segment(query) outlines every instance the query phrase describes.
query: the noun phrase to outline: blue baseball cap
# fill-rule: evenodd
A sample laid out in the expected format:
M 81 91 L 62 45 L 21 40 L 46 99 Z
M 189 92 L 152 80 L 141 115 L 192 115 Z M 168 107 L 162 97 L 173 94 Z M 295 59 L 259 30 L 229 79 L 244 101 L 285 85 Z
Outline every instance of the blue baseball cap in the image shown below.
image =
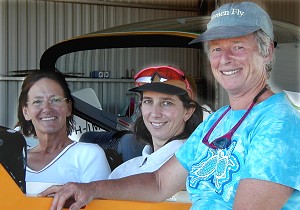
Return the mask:
M 207 26 L 207 30 L 192 41 L 188 44 L 194 44 L 200 42 L 210 41 L 213 40 L 231 38 L 238 37 L 248 35 L 260 29 L 266 33 L 272 41 L 274 40 L 273 25 L 270 16 L 260 7 L 256 4 L 251 2 L 243 2 L 241 3 L 235 3 L 225 4 L 219 8 L 214 11 L 211 16 L 211 19 Z

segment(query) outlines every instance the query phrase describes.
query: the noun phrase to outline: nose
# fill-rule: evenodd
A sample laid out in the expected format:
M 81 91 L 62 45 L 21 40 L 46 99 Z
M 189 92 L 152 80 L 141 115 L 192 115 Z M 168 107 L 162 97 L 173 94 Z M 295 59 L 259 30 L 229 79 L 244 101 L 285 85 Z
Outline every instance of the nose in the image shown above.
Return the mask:
M 230 49 L 223 49 L 220 61 L 222 64 L 228 64 L 232 62 L 232 55 L 233 55 Z
M 151 115 L 155 117 L 161 117 L 162 113 L 162 109 L 161 104 L 157 103 L 154 103 L 151 110 Z
M 41 108 L 46 109 L 50 109 L 51 107 L 51 103 L 47 100 L 45 101 L 44 102 L 41 107 Z

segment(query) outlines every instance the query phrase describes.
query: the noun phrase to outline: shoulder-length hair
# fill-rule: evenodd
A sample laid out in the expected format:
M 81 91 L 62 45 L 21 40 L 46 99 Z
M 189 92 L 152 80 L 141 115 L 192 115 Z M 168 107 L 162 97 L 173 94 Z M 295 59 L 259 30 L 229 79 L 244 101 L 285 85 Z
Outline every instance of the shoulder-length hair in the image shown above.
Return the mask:
M 74 108 L 74 100 L 71 94 L 71 92 L 63 74 L 57 70 L 56 69 L 54 70 L 39 70 L 35 71 L 27 76 L 23 82 L 21 92 L 19 97 L 18 112 L 18 122 L 15 126 L 20 126 L 21 130 L 20 130 L 25 136 L 29 136 L 31 135 L 36 136 L 36 132 L 34 127 L 31 121 L 27 121 L 24 116 L 23 113 L 23 107 L 27 106 L 28 97 L 28 93 L 30 89 L 35 83 L 41 79 L 46 78 L 50 79 L 56 82 L 60 85 L 63 90 L 64 94 L 64 97 L 67 98 L 68 102 L 71 103 L 72 108 L 72 112 Z M 72 133 L 74 127 L 74 123 L 73 114 L 71 114 L 66 120 L 66 127 L 67 127 L 66 131 L 68 135 Z
M 185 95 L 180 95 L 178 96 L 179 98 L 182 102 L 184 107 L 188 109 L 189 108 L 195 108 L 195 110 L 190 118 L 186 122 L 184 129 L 182 133 L 176 136 L 174 136 L 165 143 L 166 144 L 174 140 L 185 139 L 187 139 L 193 132 L 197 127 L 203 120 L 203 110 L 201 106 L 195 101 L 191 99 L 188 95 L 189 94 L 183 94 Z M 139 116 L 136 121 L 134 127 L 134 133 L 135 137 L 137 140 L 150 145 L 153 149 L 153 143 L 151 134 L 145 125 L 142 116 Z M 142 98 L 142 93 L 141 96 Z

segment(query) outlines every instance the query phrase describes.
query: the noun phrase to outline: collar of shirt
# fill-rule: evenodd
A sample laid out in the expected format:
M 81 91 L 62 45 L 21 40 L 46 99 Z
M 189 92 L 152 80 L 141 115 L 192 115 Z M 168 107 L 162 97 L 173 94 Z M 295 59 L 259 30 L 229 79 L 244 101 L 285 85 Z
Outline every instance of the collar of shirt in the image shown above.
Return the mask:
M 185 139 L 183 140 L 174 140 L 165 145 L 156 151 L 154 153 L 152 148 L 150 145 L 146 145 L 143 150 L 142 153 L 143 160 L 141 165 L 140 166 L 140 167 L 144 165 L 147 161 L 149 159 L 155 163 L 155 164 L 159 164 L 167 160 L 182 146 L 185 141 Z

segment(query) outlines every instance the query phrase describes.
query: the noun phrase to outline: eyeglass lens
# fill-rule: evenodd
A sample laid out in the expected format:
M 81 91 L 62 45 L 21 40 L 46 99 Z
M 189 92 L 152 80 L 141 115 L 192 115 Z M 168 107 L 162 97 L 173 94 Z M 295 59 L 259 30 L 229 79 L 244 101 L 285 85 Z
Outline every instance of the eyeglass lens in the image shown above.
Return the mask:
M 32 105 L 32 106 L 36 108 L 40 108 L 42 106 L 47 102 L 52 106 L 62 106 L 64 101 L 68 98 L 65 98 L 61 96 L 55 96 L 51 98 L 48 101 L 43 99 L 36 99 L 31 102 L 26 102 L 28 103 Z

